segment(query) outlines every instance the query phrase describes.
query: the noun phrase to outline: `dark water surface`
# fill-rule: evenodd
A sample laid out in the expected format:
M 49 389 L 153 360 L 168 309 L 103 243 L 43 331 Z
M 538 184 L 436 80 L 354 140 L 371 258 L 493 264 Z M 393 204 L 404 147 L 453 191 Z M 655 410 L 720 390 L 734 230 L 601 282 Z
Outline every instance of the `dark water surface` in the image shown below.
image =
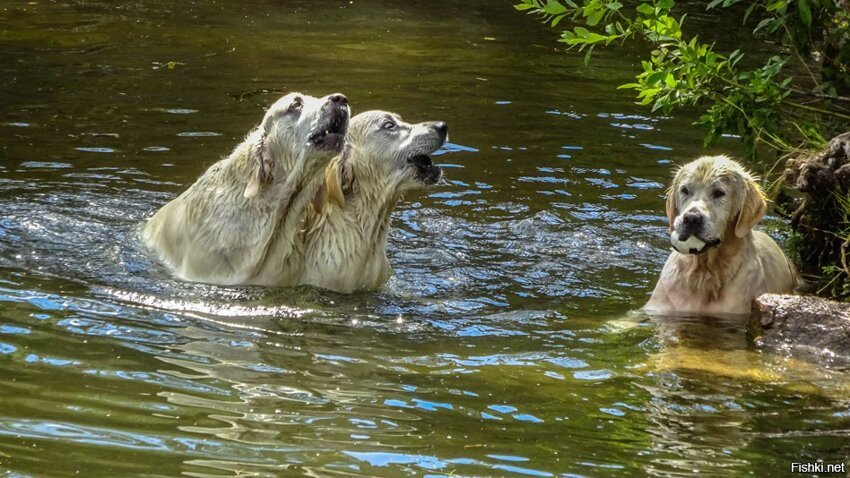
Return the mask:
M 642 53 L 628 48 L 599 52 L 587 67 L 578 55 L 557 50 L 554 32 L 511 8 L 511 2 L 273 2 L 125 2 L 67 1 L 0 1 L 0 401 L 0 469 L 8 476 L 597 476 L 786 475 L 792 461 L 846 460 L 850 431 L 847 375 L 759 353 L 748 346 L 739 320 L 670 320 L 620 328 L 609 323 L 645 302 L 668 250 L 662 195 L 672 166 L 701 154 L 702 132 L 689 124 L 693 118 L 652 116 L 614 86 L 629 80 Z M 355 110 L 394 109 L 409 120 L 441 119 L 448 123 L 454 145 L 437 159 L 446 169 L 446 183 L 409 199 L 396 210 L 389 255 L 397 273 L 381 291 L 344 296 L 311 289 L 220 288 L 174 281 L 139 249 L 133 228 L 239 142 L 273 100 L 289 89 L 320 95 L 342 90 Z M 735 31 L 738 20 L 695 15 L 691 21 L 705 29 Z M 732 141 L 711 151 L 735 150 Z

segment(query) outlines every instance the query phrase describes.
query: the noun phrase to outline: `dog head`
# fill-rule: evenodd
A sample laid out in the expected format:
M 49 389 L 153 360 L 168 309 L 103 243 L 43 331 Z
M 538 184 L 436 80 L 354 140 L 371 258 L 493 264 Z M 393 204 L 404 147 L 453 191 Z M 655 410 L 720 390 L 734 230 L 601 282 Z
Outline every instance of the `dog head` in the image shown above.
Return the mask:
M 337 93 L 318 98 L 294 92 L 286 95 L 279 99 L 269 108 L 256 132 L 258 137 L 251 147 L 250 153 L 257 171 L 245 190 L 244 197 L 249 198 L 256 196 L 262 186 L 274 179 L 276 169 L 290 167 L 294 167 L 294 163 L 300 159 L 307 161 L 328 161 L 342 150 L 350 116 L 347 98 L 341 94 Z M 281 163 L 288 159 L 291 164 L 285 165 Z
M 689 249 L 692 254 L 706 252 L 710 247 L 719 245 L 732 234 L 739 239 L 748 235 L 765 214 L 767 209 L 766 198 L 755 177 L 738 163 L 725 156 L 705 156 L 685 165 L 678 170 L 667 194 L 667 213 L 673 246 L 682 251 L 677 245 L 693 237 L 706 245 L 699 249 Z
M 397 114 L 381 111 L 367 111 L 352 118 L 343 154 L 328 169 L 325 183 L 329 197 L 339 203 L 344 203 L 344 195 L 356 187 L 388 194 L 392 197 L 399 197 L 408 191 L 435 184 L 441 177 L 442 169 L 433 164 L 430 156 L 447 141 L 447 125 L 439 121 L 410 124 L 403 121 Z

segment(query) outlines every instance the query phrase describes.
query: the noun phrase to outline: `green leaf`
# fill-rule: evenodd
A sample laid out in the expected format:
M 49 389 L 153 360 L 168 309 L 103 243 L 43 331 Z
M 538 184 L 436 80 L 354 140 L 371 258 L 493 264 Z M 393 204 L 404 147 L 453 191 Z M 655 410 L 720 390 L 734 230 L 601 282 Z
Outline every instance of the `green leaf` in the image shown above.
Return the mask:
M 585 65 L 589 64 L 592 54 L 593 50 L 593 46 L 591 46 L 587 51 L 584 57 L 584 63 Z
M 757 25 L 753 31 L 753 33 L 757 33 L 760 30 L 772 24 L 775 20 L 774 18 L 770 17 L 769 17 L 760 21 Z
M 741 23 L 746 23 L 748 19 L 752 13 L 759 4 L 754 2 L 747 9 L 743 17 L 743 22 Z
M 647 3 L 641 3 L 636 7 L 636 11 L 641 14 L 649 16 L 650 15 L 654 15 L 655 11 L 655 10 L 651 4 Z
M 619 21 L 615 23 L 615 28 L 616 28 L 618 33 L 621 34 L 625 34 L 626 31 L 620 22 Z
M 664 72 L 660 71 L 656 71 L 651 73 L 645 77 L 644 82 L 649 85 L 656 85 L 660 83 L 664 77 Z
M 740 49 L 735 49 L 729 56 L 729 64 L 732 68 L 733 67 L 743 58 L 744 54 L 742 53 L 741 53 Z
M 524 3 L 522 4 L 518 4 L 514 5 L 515 10 L 524 11 L 533 8 L 533 5 Z
M 645 89 L 640 91 L 638 95 L 639 98 L 643 98 L 640 103 L 641 104 L 646 105 L 652 102 L 654 97 L 660 90 L 656 88 L 651 88 L 649 89 Z
M 589 33 L 586 39 L 587 43 L 596 43 L 604 41 L 607 42 L 614 38 L 615 37 L 609 37 L 592 32 L 590 33 Z
M 587 25 L 590 26 L 596 26 L 603 17 L 604 13 L 602 10 L 597 10 L 590 14 L 587 19 Z
M 673 88 L 677 87 L 676 86 L 676 81 L 672 73 L 668 73 L 665 79 L 665 83 L 668 87 Z
M 778 11 L 783 14 L 790 0 L 776 0 L 778 1 L 773 1 L 767 4 L 766 9 L 768 12 Z
M 550 0 L 546 4 L 543 10 L 546 13 L 552 15 L 557 15 L 562 14 L 567 12 L 566 7 L 559 2 L 560 1 Z
M 582 27 L 579 26 L 574 28 L 574 32 L 577 38 L 583 38 L 581 39 L 587 38 L 590 32 L 586 29 Z
M 672 9 L 676 1 L 672 0 L 658 0 L 656 4 L 656 8 L 663 10 L 668 10 Z
M 811 28 L 812 20 L 812 12 L 807 0 L 797 0 L 798 11 L 799 15 L 804 24 L 809 28 Z

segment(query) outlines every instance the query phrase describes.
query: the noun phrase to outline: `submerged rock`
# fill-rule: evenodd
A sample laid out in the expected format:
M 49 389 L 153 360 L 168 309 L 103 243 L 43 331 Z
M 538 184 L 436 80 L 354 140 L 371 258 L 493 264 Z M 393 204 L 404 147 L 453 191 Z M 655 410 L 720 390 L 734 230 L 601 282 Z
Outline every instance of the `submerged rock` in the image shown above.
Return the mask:
M 776 352 L 786 353 L 798 357 L 817 361 L 833 368 L 844 369 L 850 368 L 850 305 L 811 296 L 765 294 L 754 300 L 749 332 L 757 347 Z

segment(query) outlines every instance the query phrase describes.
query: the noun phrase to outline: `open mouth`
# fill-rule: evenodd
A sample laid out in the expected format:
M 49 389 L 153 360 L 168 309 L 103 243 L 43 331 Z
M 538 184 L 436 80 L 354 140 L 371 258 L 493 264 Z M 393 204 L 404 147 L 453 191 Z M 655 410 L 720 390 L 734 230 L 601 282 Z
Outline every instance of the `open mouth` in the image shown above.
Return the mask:
M 428 185 L 434 184 L 441 178 L 441 168 L 433 164 L 431 157 L 423 154 L 419 154 L 408 159 L 407 162 L 416 168 L 416 179 L 417 179 Z
M 328 151 L 336 152 L 341 150 L 344 142 L 344 139 L 348 124 L 349 117 L 347 112 L 347 108 L 335 108 L 323 116 L 313 133 L 309 136 L 309 141 L 314 147 Z

